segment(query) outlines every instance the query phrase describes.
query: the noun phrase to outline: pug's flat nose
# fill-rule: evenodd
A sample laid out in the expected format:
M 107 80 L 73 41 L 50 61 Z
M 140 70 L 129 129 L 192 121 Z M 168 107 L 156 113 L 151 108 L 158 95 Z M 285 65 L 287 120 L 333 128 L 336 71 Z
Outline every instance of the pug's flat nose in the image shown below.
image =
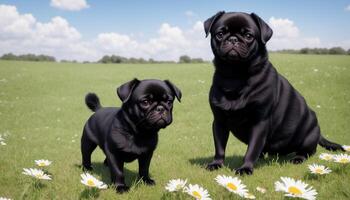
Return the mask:
M 156 109 L 157 112 L 163 113 L 165 110 L 163 106 L 157 106 Z
M 230 36 L 228 39 L 228 41 L 234 44 L 238 42 L 238 38 L 235 36 Z

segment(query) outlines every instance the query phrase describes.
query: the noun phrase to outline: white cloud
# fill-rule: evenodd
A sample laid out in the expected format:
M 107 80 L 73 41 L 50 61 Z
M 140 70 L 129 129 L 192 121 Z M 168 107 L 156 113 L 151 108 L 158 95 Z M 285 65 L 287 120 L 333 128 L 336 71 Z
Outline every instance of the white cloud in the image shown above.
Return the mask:
M 17 38 L 23 38 L 33 34 L 32 30 L 35 23 L 35 19 L 31 14 L 27 14 L 21 15 L 17 12 L 17 10 L 15 6 L 4 5 L 0 5 L 0 39 L 3 40 L 9 40 Z
M 192 57 L 200 57 L 210 61 L 213 56 L 210 46 L 210 39 L 205 37 L 203 27 L 203 23 L 199 21 L 192 23 L 191 27 L 186 29 L 166 23 L 160 25 L 156 36 L 149 38 L 135 39 L 135 34 L 122 34 L 115 32 L 108 32 L 100 33 L 90 41 L 83 38 L 82 34 L 65 19 L 58 16 L 51 19 L 47 22 L 40 22 L 31 14 L 27 14 L 19 13 L 15 6 L 0 5 L 0 55 L 11 52 L 17 54 L 33 53 L 38 54 L 45 54 L 54 56 L 59 60 L 63 59 L 96 61 L 104 55 L 109 55 L 113 54 L 128 57 L 141 57 L 147 59 L 152 58 L 158 60 L 172 60 L 177 61 L 180 55 L 188 55 Z M 335 46 L 350 47 L 350 41 L 344 42 L 335 42 L 331 44 L 323 44 L 318 37 L 304 37 L 299 29 L 292 20 L 271 17 L 269 23 L 274 31 L 273 38 L 267 43 L 269 50 L 286 49 L 299 49 L 305 47 L 328 47 Z
M 298 37 L 299 35 L 299 29 L 294 24 L 294 22 L 288 19 L 277 18 L 271 17 L 269 20 L 269 24 L 273 30 L 274 32 L 274 37 L 277 38 L 282 38 L 289 37 L 287 38 Z
M 15 6 L 0 5 L 0 55 L 11 52 L 17 54 L 31 53 L 40 54 L 45 54 L 55 56 L 58 60 L 63 59 L 68 59 L 96 61 L 106 54 L 110 55 L 113 54 L 128 57 L 136 57 L 151 58 L 159 60 L 178 60 L 179 56 L 186 54 L 192 57 L 200 57 L 210 60 L 212 56 L 209 39 L 204 38 L 203 23 L 199 21 L 195 23 L 191 28 L 185 29 L 165 23 L 161 24 L 155 37 L 147 39 L 139 40 L 134 39 L 132 34 L 129 35 L 112 32 L 100 33 L 93 39 L 89 41 L 83 39 L 82 35 L 75 27 L 71 26 L 67 20 L 58 16 L 53 18 L 47 22 L 39 22 L 30 14 L 22 14 L 18 12 Z
M 38 22 L 36 25 L 36 30 L 38 35 L 41 37 L 53 39 L 64 39 L 69 41 L 74 40 L 79 40 L 81 37 L 80 33 L 73 27 L 70 26 L 66 19 L 65 19 L 61 17 L 55 17 L 51 19 L 51 22 L 47 23 L 42 23 Z
M 57 8 L 64 10 L 74 11 L 78 11 L 89 7 L 89 6 L 86 1 L 87 0 L 51 0 L 51 4 L 50 5 Z
M 348 5 L 345 9 L 346 11 L 350 11 L 350 5 Z
M 202 22 L 197 22 L 190 30 L 183 30 L 179 27 L 173 26 L 167 23 L 163 23 L 159 28 L 157 37 L 151 38 L 145 41 L 136 41 L 129 36 L 116 33 L 103 33 L 99 34 L 95 42 L 96 49 L 98 49 L 100 54 L 115 54 L 128 57 L 136 57 L 151 58 L 159 60 L 172 60 L 177 61 L 180 56 L 186 54 L 192 57 L 200 57 L 208 59 L 212 58 L 210 51 L 209 41 L 205 39 L 203 31 L 203 26 Z
M 52 55 L 59 59 L 65 58 L 66 59 L 86 59 L 96 54 L 95 50 L 91 48 L 91 44 L 81 41 L 81 34 L 73 27 L 69 24 L 67 20 L 61 17 L 55 17 L 46 23 L 39 22 L 30 14 L 19 14 L 15 6 L 0 5 L 0 55 L 11 52 L 18 54 L 31 53 Z
M 270 26 L 273 30 L 273 34 L 272 38 L 267 44 L 268 49 L 272 50 L 289 49 L 299 49 L 305 47 L 319 47 L 321 46 L 321 42 L 319 38 L 317 37 L 303 37 L 300 33 L 299 28 L 295 25 L 293 21 L 286 19 L 271 17 L 268 22 Z

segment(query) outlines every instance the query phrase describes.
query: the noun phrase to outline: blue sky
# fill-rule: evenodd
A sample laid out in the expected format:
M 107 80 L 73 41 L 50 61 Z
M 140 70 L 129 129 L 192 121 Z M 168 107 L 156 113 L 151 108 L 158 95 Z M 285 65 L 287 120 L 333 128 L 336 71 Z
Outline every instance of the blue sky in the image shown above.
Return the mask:
M 94 48 L 94 52 L 89 52 L 86 58 L 96 58 L 105 53 L 125 54 L 125 56 L 130 56 L 134 50 L 130 46 L 134 45 L 136 49 L 151 45 L 151 43 L 160 42 L 160 46 L 152 47 L 153 52 L 149 53 L 145 51 L 135 56 L 154 57 L 160 59 L 175 59 L 175 56 L 166 57 L 170 55 L 181 54 L 181 47 L 185 48 L 186 44 L 176 49 L 169 50 L 173 44 L 167 40 L 180 40 L 184 43 L 198 39 L 201 44 L 196 48 L 204 48 L 202 54 L 198 49 L 186 52 L 194 57 L 198 56 L 208 58 L 210 57 L 210 45 L 204 46 L 205 41 L 209 45 L 209 40 L 199 39 L 205 35 L 200 32 L 199 28 L 194 28 L 198 22 L 202 22 L 220 10 L 231 11 L 254 12 L 269 23 L 276 33 L 269 47 L 270 49 L 291 48 L 301 48 L 305 44 L 316 47 L 341 46 L 346 49 L 350 48 L 350 0 L 324 1 L 305 0 L 283 1 L 271 0 L 261 1 L 257 0 L 251 1 L 236 1 L 232 0 L 210 1 L 205 0 L 197 1 L 182 0 L 178 1 L 162 0 L 143 1 L 89 0 L 78 0 L 85 2 L 87 6 L 81 9 L 71 10 L 61 7 L 53 6 L 50 0 L 23 1 L 16 0 L 8 1 L 0 0 L 0 5 L 14 6 L 20 18 L 29 13 L 36 21 L 30 25 L 37 36 L 36 23 L 46 24 L 53 23 L 52 19 L 58 16 L 68 23 L 66 27 L 75 29 L 79 36 L 73 39 L 68 37 L 69 31 L 61 34 L 67 36 L 70 44 L 77 42 L 77 46 L 69 49 L 85 49 Z M 35 49 L 39 52 L 51 54 L 60 58 L 75 59 L 82 60 L 85 56 L 73 56 L 75 51 L 64 54 L 64 47 L 59 47 L 56 53 L 52 44 L 52 50 L 42 46 L 35 48 L 35 44 L 27 45 L 20 49 L 11 49 L 16 53 L 23 53 L 27 47 L 28 51 Z M 0 54 L 7 52 L 3 49 L 14 45 L 8 41 L 7 46 L 0 43 Z M 117 49 L 125 47 L 119 45 L 120 39 L 129 47 L 129 51 Z M 9 34 L 0 28 L 0 38 L 9 38 L 1 35 Z M 161 57 L 159 53 L 163 48 L 168 52 Z M 54 0 L 61 1 L 67 4 L 71 0 Z M 117 44 L 108 47 L 108 42 Z M 22 40 L 14 41 L 21 45 Z M 60 38 L 63 44 L 66 39 Z M 44 37 L 50 37 L 49 33 Z M 196 29 L 196 34 L 192 33 Z

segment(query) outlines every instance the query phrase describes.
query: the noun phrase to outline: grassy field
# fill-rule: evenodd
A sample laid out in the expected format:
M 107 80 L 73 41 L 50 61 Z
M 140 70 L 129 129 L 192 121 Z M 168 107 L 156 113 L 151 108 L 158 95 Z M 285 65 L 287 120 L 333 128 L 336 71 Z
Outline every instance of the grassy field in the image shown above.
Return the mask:
M 201 185 L 207 189 L 213 199 L 240 199 L 215 183 L 214 179 L 218 174 L 235 175 L 231 170 L 241 165 L 246 146 L 230 135 L 227 151 L 226 167 L 214 172 L 208 172 L 202 167 L 212 159 L 214 148 L 211 130 L 212 117 L 208 102 L 208 95 L 213 69 L 212 64 L 122 64 L 118 65 L 98 64 L 71 64 L 0 61 L 0 134 L 5 137 L 6 146 L 0 146 L 0 196 L 16 199 L 150 199 L 190 199 L 186 195 L 178 196 L 167 193 L 164 188 L 169 179 L 178 178 L 188 179 L 189 183 Z M 136 182 L 137 172 L 137 161 L 126 165 L 125 171 L 127 184 L 132 185 L 131 192 L 118 196 L 112 188 L 100 191 L 89 191 L 80 182 L 81 169 L 80 138 L 83 125 L 91 113 L 84 104 L 84 97 L 87 92 L 97 92 L 104 106 L 119 106 L 121 102 L 116 95 L 116 87 L 135 77 L 142 79 L 148 78 L 169 79 L 183 90 L 183 102 L 174 104 L 174 123 L 166 129 L 160 131 L 159 143 L 152 160 L 150 172 L 158 184 L 152 188 Z M 333 141 L 350 145 L 350 56 L 328 56 L 271 54 L 271 60 L 280 73 L 284 75 L 305 97 L 309 105 L 317 114 L 323 134 Z M 253 176 L 240 177 L 257 199 L 283 199 L 283 194 L 274 192 L 274 182 L 285 176 L 301 179 L 313 186 L 318 191 L 317 199 L 350 199 L 350 167 L 318 160 L 318 154 L 327 151 L 319 147 L 316 155 L 301 165 L 293 165 L 286 162 L 287 157 L 268 157 L 258 161 Z M 53 180 L 36 183 L 29 177 L 21 174 L 23 168 L 35 167 L 34 159 L 48 159 L 54 162 L 46 169 L 52 174 Z M 99 149 L 94 152 L 92 159 L 95 169 L 92 174 L 110 184 L 109 170 L 101 164 L 105 157 Z M 307 165 L 315 162 L 325 164 L 334 170 L 331 174 L 318 178 L 309 175 Z M 260 194 L 254 189 L 258 186 L 267 188 L 267 194 Z

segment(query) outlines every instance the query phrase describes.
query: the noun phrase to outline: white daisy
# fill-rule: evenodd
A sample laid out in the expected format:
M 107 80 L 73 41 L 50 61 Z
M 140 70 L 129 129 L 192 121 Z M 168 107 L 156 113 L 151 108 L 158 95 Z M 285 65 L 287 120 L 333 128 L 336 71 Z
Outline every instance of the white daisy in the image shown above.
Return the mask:
M 1 134 L 0 136 L 0 145 L 8 145 L 4 142 L 5 140 L 2 136 Z
M 45 160 L 35 160 L 36 165 L 38 165 L 40 167 L 49 166 L 52 162 L 53 161 Z
M 51 180 L 51 179 L 50 175 L 46 174 L 41 170 L 39 169 L 32 168 L 26 169 L 28 168 L 23 168 L 24 172 L 23 170 L 22 174 L 31 176 L 38 179 L 47 180 Z
M 285 196 L 292 197 L 301 198 L 309 200 L 313 200 L 316 199 L 317 192 L 311 186 L 309 187 L 307 186 L 309 185 L 299 180 L 295 181 L 293 178 L 285 177 L 281 177 L 282 182 L 276 181 L 275 184 L 275 191 L 281 191 L 286 192 Z
M 334 156 L 334 155 L 326 153 L 321 153 L 319 156 L 320 159 L 328 161 L 332 161 Z
M 184 192 L 195 198 L 197 200 L 211 200 L 210 196 L 207 190 L 203 188 L 196 184 L 195 185 L 189 184 L 188 186 L 184 187 Z
M 350 152 L 350 146 L 348 145 L 343 145 L 342 147 L 345 151 Z
M 185 186 L 187 182 L 187 178 L 186 180 L 178 179 L 173 179 L 169 181 L 165 188 L 167 190 L 170 192 L 174 192 L 182 190 Z
M 313 165 L 308 165 L 308 167 L 312 174 L 321 174 L 319 175 L 327 174 L 333 171 L 329 169 L 329 168 L 322 165 L 312 164 Z
M 100 181 L 88 173 L 83 173 L 85 174 L 81 174 L 81 179 L 82 177 L 81 183 L 89 187 L 95 187 L 101 189 L 106 189 L 107 187 L 107 185 L 101 181 Z
M 262 187 L 258 187 L 260 186 L 256 187 L 256 190 L 264 194 L 265 192 L 266 194 L 266 189 Z
M 0 197 L 0 200 L 12 200 L 10 198 Z
M 239 195 L 239 196 L 244 197 L 244 193 L 245 195 L 248 191 L 245 185 L 241 183 L 241 180 L 236 177 L 227 176 L 223 175 L 218 175 L 215 179 L 217 183 L 224 187 L 231 192 L 232 192 Z
M 244 194 L 244 198 L 249 199 L 256 199 L 256 197 L 252 194 L 247 192 L 247 193 Z
M 350 155 L 344 154 L 337 154 L 339 155 L 334 155 L 334 162 L 341 163 L 345 164 L 350 163 Z

